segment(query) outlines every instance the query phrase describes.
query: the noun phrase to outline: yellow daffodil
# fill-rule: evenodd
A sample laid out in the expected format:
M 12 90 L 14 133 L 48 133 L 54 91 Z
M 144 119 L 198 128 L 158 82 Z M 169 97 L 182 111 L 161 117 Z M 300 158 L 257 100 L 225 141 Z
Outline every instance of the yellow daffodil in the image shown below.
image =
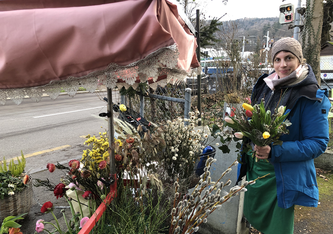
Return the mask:
M 119 105 L 119 109 L 123 112 L 125 112 L 127 109 L 125 105 L 124 104 L 120 104 L 122 105 Z
M 263 134 L 263 138 L 266 139 L 268 139 L 270 136 L 269 132 L 264 132 Z
M 118 142 L 120 147 L 123 145 L 121 140 L 120 139 L 116 139 L 115 137 L 115 143 L 117 143 Z
M 243 103 L 242 106 L 245 110 L 248 110 L 252 112 L 254 108 L 249 104 L 245 103 Z

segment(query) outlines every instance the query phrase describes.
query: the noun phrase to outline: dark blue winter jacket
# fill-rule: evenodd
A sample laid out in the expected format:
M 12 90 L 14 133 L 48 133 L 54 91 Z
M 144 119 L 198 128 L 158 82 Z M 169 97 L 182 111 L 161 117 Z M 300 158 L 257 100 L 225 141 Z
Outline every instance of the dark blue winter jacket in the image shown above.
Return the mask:
M 311 67 L 309 65 L 309 73 L 307 77 L 299 83 L 292 86 L 277 88 L 273 93 L 263 80 L 267 74 L 260 77 L 253 90 L 252 99 L 252 103 L 258 103 L 263 97 L 267 103 L 267 108 L 273 109 L 280 105 L 285 105 L 289 114 L 288 118 L 292 124 L 289 128 L 289 134 L 281 136 L 282 145 L 271 145 L 271 155 L 269 161 L 274 165 L 277 187 L 278 206 L 284 208 L 288 208 L 294 205 L 316 207 L 319 199 L 319 194 L 316 179 L 316 172 L 314 163 L 314 159 L 322 154 L 326 149 L 329 138 L 328 115 L 331 105 L 327 97 L 327 91 L 320 89 Z

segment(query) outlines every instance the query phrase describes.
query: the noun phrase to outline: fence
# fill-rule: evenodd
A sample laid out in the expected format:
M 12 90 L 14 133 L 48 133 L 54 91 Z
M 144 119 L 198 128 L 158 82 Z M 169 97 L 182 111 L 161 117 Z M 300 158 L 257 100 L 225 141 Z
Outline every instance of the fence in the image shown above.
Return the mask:
M 191 88 L 186 88 L 186 84 L 179 84 L 177 85 L 168 85 L 164 87 L 159 87 L 154 91 L 150 89 L 147 93 L 143 94 L 139 93 L 133 97 L 125 96 L 121 96 L 121 103 L 127 106 L 135 112 L 140 114 L 143 117 L 154 123 L 163 123 L 170 120 L 180 117 L 188 118 L 188 114 L 191 108 Z

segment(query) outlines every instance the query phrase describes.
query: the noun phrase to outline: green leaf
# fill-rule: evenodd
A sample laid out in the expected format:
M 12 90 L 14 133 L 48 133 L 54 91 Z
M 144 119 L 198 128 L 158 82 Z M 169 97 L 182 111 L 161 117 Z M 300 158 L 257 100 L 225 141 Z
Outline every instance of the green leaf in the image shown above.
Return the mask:
M 214 135 L 218 132 L 220 132 L 220 128 L 215 124 L 214 123 L 212 127 L 212 131 L 211 135 L 214 136 L 216 136 Z
M 2 225 L 5 227 L 10 227 L 17 228 L 21 227 L 21 225 L 13 221 L 8 221 Z
M 223 145 L 218 148 L 224 153 L 229 153 L 230 151 L 229 147 L 227 145 Z

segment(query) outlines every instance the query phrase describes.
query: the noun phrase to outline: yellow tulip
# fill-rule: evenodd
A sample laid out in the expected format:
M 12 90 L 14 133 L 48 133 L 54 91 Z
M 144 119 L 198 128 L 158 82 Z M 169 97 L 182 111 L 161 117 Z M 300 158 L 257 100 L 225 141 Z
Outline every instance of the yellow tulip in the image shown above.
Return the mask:
M 122 105 L 119 105 L 119 109 L 123 112 L 125 112 L 127 109 L 125 105 L 124 104 L 120 104 Z
M 254 108 L 249 104 L 245 103 L 243 103 L 242 106 L 245 110 L 248 110 L 252 112 Z
M 270 136 L 269 132 L 264 132 L 263 134 L 263 138 L 266 139 L 268 139 Z

